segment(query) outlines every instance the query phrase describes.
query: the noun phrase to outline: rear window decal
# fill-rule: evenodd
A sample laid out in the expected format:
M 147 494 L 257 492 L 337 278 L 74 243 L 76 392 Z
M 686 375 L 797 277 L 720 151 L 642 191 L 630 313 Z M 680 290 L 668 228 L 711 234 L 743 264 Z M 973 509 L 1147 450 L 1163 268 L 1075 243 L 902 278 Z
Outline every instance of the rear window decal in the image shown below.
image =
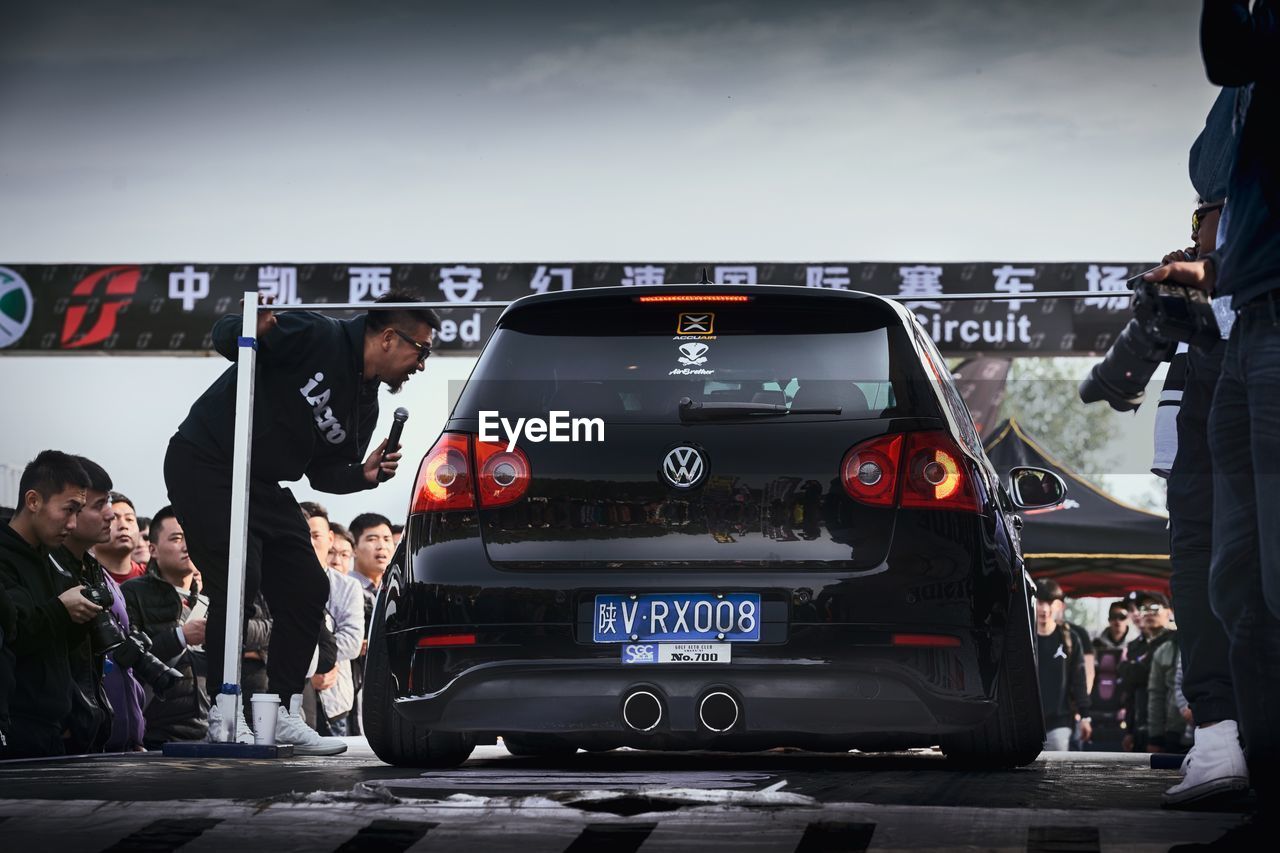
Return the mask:
M 714 369 L 706 369 L 699 367 L 707 362 L 707 354 L 710 348 L 707 344 L 700 341 L 696 341 L 681 344 L 678 348 L 677 360 L 683 367 L 673 369 L 668 375 L 709 375 L 714 373 Z
M 708 336 L 714 334 L 714 313 L 706 312 L 684 312 L 679 314 L 676 334 L 683 336 Z

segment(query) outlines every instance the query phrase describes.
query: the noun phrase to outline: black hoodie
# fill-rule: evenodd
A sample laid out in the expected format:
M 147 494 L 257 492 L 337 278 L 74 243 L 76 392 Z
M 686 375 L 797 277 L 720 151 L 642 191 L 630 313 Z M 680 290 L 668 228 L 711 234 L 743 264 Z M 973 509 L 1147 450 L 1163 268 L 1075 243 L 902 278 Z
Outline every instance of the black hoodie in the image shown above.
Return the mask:
M 7 702 L 10 731 L 44 731 L 41 743 L 60 738 L 63 722 L 71 710 L 74 685 L 70 664 L 69 641 L 73 637 L 78 641 L 81 635 L 58 597 L 66 588 L 49 562 L 44 547 L 33 548 L 7 524 L 0 524 L 0 581 L 13 607 L 16 623 L 12 638 L 6 637 L 5 648 L 12 651 L 15 683 Z M 0 720 L 5 716 L 4 702 L 0 702 Z
M 15 685 L 15 671 L 16 660 L 11 647 L 16 632 L 16 614 L 4 586 L 0 584 L 0 756 L 4 755 L 7 744 L 9 728 L 9 700 Z
M 341 321 L 313 312 L 288 312 L 277 315 L 276 326 L 259 339 L 255 380 L 252 467 L 252 479 L 269 482 L 298 481 L 305 473 L 314 488 L 331 493 L 350 493 L 374 487 L 364 477 L 362 465 L 378 415 L 377 381 L 366 382 L 363 375 L 364 317 Z M 178 435 L 216 461 L 231 466 L 238 367 L 229 367 L 196 401 L 178 429 Z M 216 322 L 211 335 L 216 350 L 234 363 L 238 360 L 242 317 L 228 314 Z
M 144 632 L 152 641 L 151 654 L 183 673 L 183 678 L 161 697 L 147 687 L 148 701 L 145 708 L 146 727 L 144 743 L 151 750 L 166 742 L 198 740 L 205 737 L 208 726 L 207 719 L 210 702 L 205 689 L 205 652 L 186 647 L 176 631 L 186 619 L 186 601 L 194 601 L 195 587 L 185 596 L 161 576 L 153 558 L 145 575 L 128 581 L 121 587 L 131 626 Z

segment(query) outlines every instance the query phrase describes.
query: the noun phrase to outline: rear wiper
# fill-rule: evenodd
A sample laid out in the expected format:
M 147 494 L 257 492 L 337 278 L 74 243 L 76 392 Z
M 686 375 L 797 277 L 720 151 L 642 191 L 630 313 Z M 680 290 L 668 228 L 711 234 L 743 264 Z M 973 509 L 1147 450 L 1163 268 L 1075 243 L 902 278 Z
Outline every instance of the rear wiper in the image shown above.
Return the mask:
M 776 404 L 745 402 L 697 402 L 688 397 L 682 397 L 678 402 L 678 410 L 682 420 L 706 420 L 761 416 L 784 416 L 794 414 L 841 414 L 842 407 L 790 409 L 785 404 Z

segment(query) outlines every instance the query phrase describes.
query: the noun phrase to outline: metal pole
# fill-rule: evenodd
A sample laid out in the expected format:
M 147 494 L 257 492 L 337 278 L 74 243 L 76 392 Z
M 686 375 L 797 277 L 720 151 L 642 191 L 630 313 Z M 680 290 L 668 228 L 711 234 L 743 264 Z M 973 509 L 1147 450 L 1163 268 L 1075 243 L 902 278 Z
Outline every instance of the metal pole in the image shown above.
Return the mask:
M 913 302 L 974 301 L 1035 301 L 1039 299 L 1080 299 L 1120 297 L 1130 298 L 1133 294 L 1130 289 L 1099 291 L 1056 291 L 1030 292 L 1014 294 L 1003 292 L 906 296 L 902 295 L 880 295 L 884 298 L 906 303 Z M 298 311 L 375 310 L 389 310 L 431 308 L 500 308 L 510 306 L 513 301 L 477 301 L 473 302 L 418 302 L 396 303 L 308 303 L 280 305 L 264 305 L 262 309 L 276 312 Z M 637 287 L 636 294 L 642 295 L 645 288 Z M 752 286 L 744 284 L 743 289 L 748 293 Z M 698 285 L 690 285 L 691 290 L 696 291 Z
M 223 654 L 223 680 L 217 700 L 224 727 L 226 742 L 235 743 L 237 729 L 240 724 L 236 710 L 240 676 L 247 546 L 247 525 L 249 504 L 252 439 L 251 432 L 253 415 L 259 293 L 247 290 L 244 295 L 242 330 L 238 343 L 237 385 L 232 472 L 233 479 L 231 497 L 225 635 Z
M 1097 291 L 1063 291 L 1029 292 L 1015 295 L 1003 292 L 993 293 L 951 294 L 942 294 L 935 296 L 908 296 L 902 295 L 885 297 L 905 304 L 914 303 L 956 301 L 1002 301 L 1006 302 L 1025 301 L 1035 301 L 1039 299 L 1080 299 L 1122 297 L 1129 298 L 1133 296 L 1133 291 L 1127 290 Z
M 378 310 L 390 310 L 432 308 L 442 308 L 505 307 L 513 303 L 506 301 L 448 302 L 444 302 L 350 303 L 324 303 L 268 304 L 261 306 L 263 310 L 269 310 L 275 312 L 296 311 L 357 310 L 361 311 Z

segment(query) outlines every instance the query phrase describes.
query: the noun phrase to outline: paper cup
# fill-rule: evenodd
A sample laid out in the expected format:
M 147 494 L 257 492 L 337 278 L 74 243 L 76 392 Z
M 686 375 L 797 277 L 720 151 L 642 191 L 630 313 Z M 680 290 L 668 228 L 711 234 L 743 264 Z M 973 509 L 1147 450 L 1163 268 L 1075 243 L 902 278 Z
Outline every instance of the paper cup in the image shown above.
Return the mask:
M 254 723 L 254 743 L 260 745 L 274 745 L 276 741 L 276 728 L 280 698 L 277 694 L 257 693 L 251 697 L 252 714 Z

